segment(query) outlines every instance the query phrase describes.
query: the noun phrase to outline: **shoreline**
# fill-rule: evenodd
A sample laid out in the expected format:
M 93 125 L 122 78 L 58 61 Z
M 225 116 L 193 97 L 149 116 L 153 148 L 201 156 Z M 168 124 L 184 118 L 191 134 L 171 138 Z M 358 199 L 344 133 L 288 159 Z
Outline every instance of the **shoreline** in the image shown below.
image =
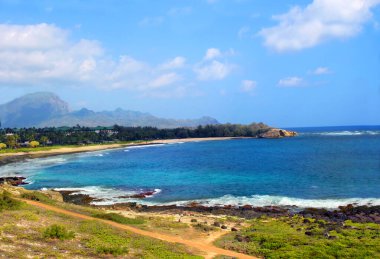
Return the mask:
M 21 161 L 28 159 L 42 158 L 46 157 L 70 154 L 89 152 L 94 152 L 104 150 L 108 150 L 128 147 L 150 145 L 167 144 L 187 142 L 219 141 L 231 140 L 238 139 L 252 139 L 247 137 L 211 137 L 209 138 L 194 138 L 176 139 L 172 139 L 152 140 L 125 144 L 121 143 L 109 144 L 103 144 L 87 146 L 73 147 L 68 147 L 62 146 L 62 147 L 49 150 L 26 152 L 8 153 L 4 153 L 0 154 L 0 167 L 4 165 Z
M 325 208 L 302 208 L 295 206 L 258 206 L 246 205 L 234 206 L 230 205 L 218 206 L 205 206 L 195 202 L 185 205 L 145 205 L 134 202 L 130 202 L 107 205 L 94 205 L 90 202 L 97 200 L 88 195 L 75 193 L 70 191 L 55 191 L 61 194 L 64 202 L 84 206 L 88 206 L 103 209 L 107 211 L 114 211 L 122 213 L 126 213 L 134 216 L 143 214 L 148 215 L 189 215 L 196 214 L 206 216 L 211 216 L 215 217 L 226 216 L 248 219 L 253 219 L 263 217 L 271 217 L 275 218 L 290 217 L 297 215 L 310 218 L 314 218 L 320 220 L 326 220 L 341 223 L 347 220 L 351 220 L 355 222 L 380 224 L 380 206 L 368 205 L 360 205 L 350 204 L 338 207 L 333 210 L 329 210 Z

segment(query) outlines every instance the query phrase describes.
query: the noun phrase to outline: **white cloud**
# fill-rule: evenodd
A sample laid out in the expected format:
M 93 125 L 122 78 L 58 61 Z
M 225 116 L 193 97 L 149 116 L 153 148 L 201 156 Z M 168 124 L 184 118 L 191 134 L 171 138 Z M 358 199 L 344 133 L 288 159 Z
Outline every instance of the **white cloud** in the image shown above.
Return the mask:
M 197 74 L 197 78 L 202 81 L 215 80 L 221 80 L 227 77 L 232 71 L 234 66 L 230 64 L 226 63 L 219 62 L 219 61 L 214 60 L 209 63 L 199 65 L 194 68 L 195 73 Z
M 226 57 L 235 55 L 235 51 L 233 49 L 223 52 L 216 48 L 208 48 L 205 55 L 202 61 L 194 66 L 194 72 L 196 73 L 198 80 L 204 81 L 215 80 L 221 80 L 227 77 L 232 72 L 236 65 L 231 64 L 226 61 L 221 62 L 219 59 Z
M 97 66 L 97 59 L 103 55 L 103 50 L 101 46 L 98 42 L 83 39 L 77 42 L 69 42 L 67 31 L 52 25 L 45 24 L 29 25 L 17 25 L 1 24 L 0 27 L 0 59 L 0 83 L 9 85 L 14 84 L 22 84 L 27 85 L 45 83 L 51 83 L 54 81 L 61 81 L 69 83 L 77 81 L 79 82 L 87 80 L 90 78 Z
M 290 9 L 287 13 L 272 17 L 280 23 L 273 27 L 262 29 L 259 33 L 264 39 L 264 44 L 268 47 L 280 52 L 287 51 L 295 51 L 307 48 L 313 47 L 325 41 L 332 39 L 342 39 L 352 37 L 358 34 L 361 30 L 363 26 L 372 16 L 371 9 L 376 5 L 380 4 L 380 0 L 314 0 L 304 8 L 297 6 Z
M 279 86 L 284 87 L 298 87 L 303 85 L 304 84 L 304 80 L 302 78 L 294 76 L 295 77 L 289 77 L 281 79 L 278 83 Z
M 329 68 L 327 67 L 320 67 L 316 68 L 313 72 L 312 70 L 312 74 L 317 75 L 321 75 L 330 74 L 331 72 Z
M 175 73 L 167 73 L 169 74 L 164 74 L 159 76 L 153 80 L 149 83 L 149 87 L 154 88 L 162 88 L 160 87 L 171 85 L 177 82 L 182 78 Z
M 10 49 L 14 50 L 21 49 L 47 49 L 65 45 L 67 36 L 67 31 L 61 29 L 53 25 L 43 24 L 31 25 L 20 25 L 0 24 L 0 49 Z
M 181 56 L 178 56 L 173 59 L 166 62 L 160 65 L 159 68 L 163 70 L 178 69 L 184 67 L 185 63 L 186 63 L 186 59 L 185 58 Z
M 216 48 L 209 48 L 208 50 L 207 48 L 205 55 L 203 59 L 207 61 L 207 60 L 211 60 L 223 58 L 227 57 L 234 56 L 236 55 L 236 51 L 233 49 L 232 48 L 228 50 L 223 52 L 220 49 Z
M 243 80 L 241 83 L 241 91 L 244 92 L 250 93 L 251 92 L 257 87 L 257 83 L 256 81 L 248 80 Z
M 122 88 L 137 94 L 147 96 L 179 96 L 183 94 L 192 94 L 194 89 L 193 81 L 221 80 L 227 77 L 233 70 L 235 65 L 219 59 L 234 55 L 233 49 L 225 52 L 215 49 L 206 51 L 207 61 L 203 57 L 198 63 L 186 65 L 186 57 L 178 56 L 157 65 L 153 65 L 128 55 L 122 55 L 118 57 L 112 57 L 108 55 L 99 42 L 85 39 L 73 40 L 70 36 L 69 32 L 54 25 L 47 24 L 25 25 L 18 25 L 0 24 L 0 78 L 0 86 L 20 86 L 24 87 L 33 86 L 67 87 L 76 86 L 95 87 L 108 90 Z M 176 92 L 172 95 L 170 91 Z
M 205 60 L 210 60 L 218 58 L 222 56 L 222 52 L 219 49 L 215 48 L 209 48 L 206 52 L 206 53 L 204 57 Z
M 180 81 L 181 76 L 171 70 L 183 67 L 186 58 L 179 56 L 158 66 L 153 66 L 127 55 L 123 55 L 116 59 L 106 56 L 100 42 L 83 39 L 76 41 L 71 40 L 67 31 L 53 25 L 44 24 L 30 25 L 14 25 L 0 24 L 0 61 L 0 86 L 4 85 L 9 86 L 36 86 L 46 85 L 60 87 L 79 85 L 93 86 L 105 89 L 125 88 L 139 93 L 159 91 L 162 87 L 169 91 L 168 85 L 174 89 L 179 87 L 175 84 Z

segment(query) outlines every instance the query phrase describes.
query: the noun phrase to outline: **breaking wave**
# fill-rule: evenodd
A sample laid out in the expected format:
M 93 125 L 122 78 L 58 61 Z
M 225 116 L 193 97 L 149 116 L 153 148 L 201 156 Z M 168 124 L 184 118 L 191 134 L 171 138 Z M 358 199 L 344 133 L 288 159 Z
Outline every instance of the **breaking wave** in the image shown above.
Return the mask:
M 114 188 L 109 188 L 97 186 L 88 186 L 84 187 L 78 187 L 56 188 L 52 190 L 59 191 L 69 191 L 73 192 L 72 195 L 79 194 L 83 195 L 87 195 L 95 199 L 91 204 L 96 205 L 109 205 L 121 203 L 133 202 L 142 203 L 142 199 L 132 198 L 127 198 L 125 197 L 140 194 L 144 192 L 144 190 L 125 190 Z M 148 199 L 156 195 L 161 192 L 161 189 L 154 189 L 154 190 L 152 195 L 147 195 L 145 199 Z M 146 202 L 148 204 L 152 204 L 154 203 Z
M 208 199 L 203 199 L 188 201 L 181 201 L 166 203 L 166 205 L 176 205 L 180 206 L 187 205 L 193 202 L 197 203 L 204 206 L 223 206 L 227 205 L 236 206 L 250 205 L 255 207 L 274 206 L 279 206 L 284 207 L 295 206 L 299 208 L 321 208 L 332 209 L 336 208 L 350 204 L 358 205 L 371 205 L 373 206 L 380 205 L 380 198 L 353 198 L 331 199 L 306 199 L 296 198 L 281 196 L 259 195 L 245 196 L 240 196 L 226 195 L 218 198 Z
M 33 175 L 40 169 L 59 164 L 63 164 L 67 162 L 71 157 L 72 156 L 60 156 L 58 157 L 51 157 L 35 159 L 28 159 L 20 162 L 8 164 L 0 167 L 0 176 L 9 176 L 20 175 L 20 174 L 25 177 L 29 177 L 27 176 Z
M 196 203 L 196 204 L 208 207 L 222 207 L 228 205 L 236 207 L 240 206 L 249 205 L 256 207 L 274 206 L 285 207 L 310 208 L 316 208 L 335 209 L 340 206 L 344 206 L 351 204 L 358 206 L 368 205 L 375 206 L 380 206 L 380 198 L 340 198 L 334 199 L 306 199 L 281 196 L 262 195 L 242 196 L 225 195 L 218 198 L 201 199 L 165 202 L 149 199 L 155 197 L 163 191 L 160 189 L 154 189 L 154 193 L 144 199 L 130 198 L 125 197 L 142 193 L 145 190 L 124 190 L 120 189 L 95 186 L 86 186 L 88 187 L 68 188 L 53 188 L 57 191 L 73 191 L 73 194 L 78 194 L 87 195 L 95 199 L 91 204 L 96 205 L 109 205 L 121 203 L 135 202 L 139 204 L 148 205 L 168 205 L 187 206 Z
M 312 135 L 331 136 L 351 136 L 370 135 L 380 135 L 380 131 L 374 130 L 350 131 L 344 130 L 346 131 L 334 131 L 316 132 L 306 132 L 302 133 L 301 131 L 300 135 Z

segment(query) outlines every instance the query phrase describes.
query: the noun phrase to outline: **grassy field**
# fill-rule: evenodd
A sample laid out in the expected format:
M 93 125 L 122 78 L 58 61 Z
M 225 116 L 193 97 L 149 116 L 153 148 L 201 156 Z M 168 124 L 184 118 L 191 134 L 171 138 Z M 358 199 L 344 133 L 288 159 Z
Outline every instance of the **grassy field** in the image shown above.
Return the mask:
M 142 143 L 147 141 L 121 141 L 119 142 L 101 144 L 97 143 L 98 144 L 75 145 L 60 145 L 44 146 L 34 147 L 36 148 L 27 147 L 12 149 L 6 148 L 8 149 L 0 149 L 0 154 L 11 153 L 19 153 L 24 152 L 26 153 L 40 151 L 48 151 L 63 148 L 75 148 L 87 146 L 97 146 L 115 144 L 126 145 L 133 144 L 137 144 Z
M 297 216 L 289 218 L 269 219 L 256 219 L 249 222 L 250 226 L 239 231 L 224 236 L 215 242 L 216 245 L 226 249 L 229 249 L 252 255 L 268 258 L 365 258 L 380 258 L 380 225 L 372 223 L 363 224 L 347 221 L 343 223 L 329 223 L 322 220 L 318 220 Z
M 52 212 L 33 207 L 14 200 L 7 195 L 0 194 L 0 254 L 8 258 L 46 257 L 63 258 L 91 258 L 96 257 L 105 258 L 119 256 L 130 258 L 203 258 L 194 255 L 182 245 L 169 243 L 119 230 L 100 222 L 76 219 Z
M 262 218 L 247 220 L 235 217 L 212 216 L 199 214 L 195 215 L 182 216 L 180 221 L 177 215 L 148 214 L 138 215 L 133 213 L 122 216 L 119 211 L 108 211 L 94 207 L 74 205 L 55 200 L 40 192 L 9 187 L 22 193 L 20 197 L 52 205 L 71 211 L 98 218 L 105 219 L 146 230 L 159 233 L 163 233 L 203 242 L 212 242 L 219 247 L 264 258 L 380 258 L 380 225 L 372 223 L 355 223 L 348 221 L 341 223 L 336 223 L 299 216 L 276 218 Z M 10 257 L 22 258 L 27 254 L 51 257 L 74 257 L 78 258 L 120 256 L 130 258 L 202 258 L 191 255 L 200 251 L 191 251 L 180 245 L 176 245 L 156 240 L 119 230 L 99 222 L 79 220 L 26 205 L 3 195 L 0 199 L 0 253 Z M 220 229 L 224 226 L 228 229 Z M 221 256 L 217 258 L 229 258 Z
M 23 148 L 11 149 L 0 149 L 0 154 L 11 153 L 28 152 L 45 151 L 62 148 L 67 147 L 71 147 L 75 148 L 76 147 L 80 147 L 80 145 L 64 145 L 66 146 L 58 145 L 54 145 L 52 146 L 39 147 L 31 148 L 27 147 Z

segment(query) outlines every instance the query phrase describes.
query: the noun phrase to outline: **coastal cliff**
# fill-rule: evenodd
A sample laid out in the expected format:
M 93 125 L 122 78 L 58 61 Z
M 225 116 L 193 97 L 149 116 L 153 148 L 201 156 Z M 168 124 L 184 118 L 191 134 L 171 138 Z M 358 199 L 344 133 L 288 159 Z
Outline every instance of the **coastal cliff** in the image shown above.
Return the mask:
M 273 128 L 259 135 L 259 138 L 278 138 L 289 137 L 293 137 L 298 135 L 297 132 L 284 130 L 282 129 Z

